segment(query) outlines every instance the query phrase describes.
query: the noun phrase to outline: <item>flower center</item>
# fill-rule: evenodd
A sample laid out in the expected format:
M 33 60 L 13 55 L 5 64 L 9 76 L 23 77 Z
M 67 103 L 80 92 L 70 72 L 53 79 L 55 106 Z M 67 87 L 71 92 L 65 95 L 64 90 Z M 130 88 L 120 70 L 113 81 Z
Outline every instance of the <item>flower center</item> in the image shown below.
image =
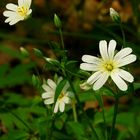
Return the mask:
M 114 68 L 113 64 L 109 63 L 106 63 L 105 65 L 105 69 L 108 71 L 112 71 Z
M 65 96 L 64 92 L 63 92 L 58 96 L 58 100 L 60 100 Z
M 19 15 L 22 15 L 20 16 L 25 17 L 27 15 L 28 9 L 26 7 L 22 6 L 23 7 L 18 7 L 17 11 Z

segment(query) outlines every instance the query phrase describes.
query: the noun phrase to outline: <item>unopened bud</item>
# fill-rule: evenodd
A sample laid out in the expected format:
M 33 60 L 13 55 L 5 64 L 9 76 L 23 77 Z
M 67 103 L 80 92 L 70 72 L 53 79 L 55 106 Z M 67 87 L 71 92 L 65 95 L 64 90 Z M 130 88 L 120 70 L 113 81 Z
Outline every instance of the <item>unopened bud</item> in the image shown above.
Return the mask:
M 43 53 L 38 49 L 34 48 L 33 50 L 34 50 L 35 55 L 39 57 L 43 57 Z
M 112 8 L 110 8 L 110 16 L 114 22 L 118 22 L 117 23 L 121 21 L 120 15 L 119 15 L 117 11 L 116 11 Z
M 47 62 L 54 65 L 60 65 L 59 61 L 55 59 L 44 57 Z
M 80 84 L 80 88 L 84 90 L 88 90 L 92 88 L 91 85 L 90 86 L 87 82 L 83 82 L 85 83 Z
M 54 15 L 54 23 L 57 28 L 61 28 L 61 24 L 62 26 L 60 18 L 55 14 Z
M 39 79 L 37 75 L 36 77 L 33 73 L 32 78 L 32 82 L 34 86 L 38 86 L 40 84 L 40 80 Z
M 25 48 L 21 47 L 20 48 L 21 53 L 24 57 L 28 57 L 29 55 L 29 53 Z

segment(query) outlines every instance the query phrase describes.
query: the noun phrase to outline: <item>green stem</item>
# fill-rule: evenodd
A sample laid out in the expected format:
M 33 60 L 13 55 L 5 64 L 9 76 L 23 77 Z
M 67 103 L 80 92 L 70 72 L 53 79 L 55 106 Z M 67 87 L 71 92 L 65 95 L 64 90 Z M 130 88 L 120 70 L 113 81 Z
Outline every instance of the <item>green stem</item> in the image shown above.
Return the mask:
M 75 102 L 73 101 L 72 105 L 73 113 L 74 121 L 77 122 L 78 122 L 77 116 L 76 105 L 75 107 Z
M 112 123 L 112 127 L 111 128 L 109 140 L 112 140 L 113 134 L 115 127 L 116 120 L 118 109 L 119 98 L 116 96 L 115 101 L 114 109 L 114 113 Z
M 64 41 L 62 31 L 60 27 L 59 29 L 60 37 L 62 49 L 64 50 L 65 46 L 64 48 Z
M 90 127 L 94 135 L 96 140 L 99 140 L 99 138 L 96 132 L 93 127 L 92 123 L 91 123 L 89 118 L 81 105 L 80 101 L 77 95 L 74 87 L 70 79 L 68 74 L 67 74 L 65 66 L 62 68 L 62 71 L 64 75 L 68 81 L 73 92 L 76 100 L 80 108 L 85 116 L 86 120 L 87 120 Z M 65 49 L 64 46 L 64 42 L 61 28 L 59 28 L 60 37 L 61 41 L 62 49 L 64 50 Z M 67 58 L 66 53 L 65 53 L 63 57 L 66 58 Z M 77 118 L 77 114 L 75 114 L 76 116 L 76 120 Z
M 105 134 L 105 139 L 107 139 L 107 135 L 108 136 L 106 124 L 105 113 L 103 102 L 103 100 L 100 94 L 101 104 L 102 112 L 104 124 Z
M 78 104 L 84 115 L 84 116 L 88 122 L 89 125 L 93 133 L 93 135 L 94 135 L 96 140 L 99 140 L 99 138 L 95 130 L 94 129 L 89 117 L 88 117 L 86 113 L 81 105 L 80 101 L 77 95 L 74 87 L 70 79 L 69 78 L 69 77 L 66 73 L 66 76 L 70 85 L 71 88 L 74 94 L 76 100 Z
M 122 31 L 123 43 L 123 47 L 126 47 L 125 41 L 126 43 L 125 39 L 126 41 L 125 36 L 125 34 L 123 28 L 122 23 L 120 23 L 121 33 Z

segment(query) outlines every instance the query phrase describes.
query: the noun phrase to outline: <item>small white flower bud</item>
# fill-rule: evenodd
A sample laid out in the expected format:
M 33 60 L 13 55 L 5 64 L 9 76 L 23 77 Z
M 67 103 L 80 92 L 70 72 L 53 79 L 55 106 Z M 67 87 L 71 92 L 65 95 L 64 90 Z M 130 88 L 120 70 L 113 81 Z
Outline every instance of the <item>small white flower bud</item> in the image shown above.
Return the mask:
M 117 11 L 116 11 L 112 8 L 110 8 L 110 16 L 114 22 L 120 22 L 121 19 L 120 16 Z
M 61 28 L 61 24 L 62 26 L 60 18 L 55 14 L 54 15 L 54 23 L 57 28 Z

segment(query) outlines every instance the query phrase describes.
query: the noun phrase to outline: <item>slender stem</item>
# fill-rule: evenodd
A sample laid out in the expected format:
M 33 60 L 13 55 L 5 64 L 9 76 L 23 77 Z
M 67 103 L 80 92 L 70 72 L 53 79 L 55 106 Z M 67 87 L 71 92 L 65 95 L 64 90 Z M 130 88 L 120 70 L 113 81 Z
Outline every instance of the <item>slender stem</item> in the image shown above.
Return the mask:
M 64 41 L 62 31 L 60 27 L 59 29 L 60 37 L 62 48 L 62 49 L 66 48 L 64 46 Z
M 99 138 L 95 130 L 94 129 L 89 117 L 88 117 L 86 113 L 81 105 L 80 101 L 77 95 L 74 87 L 70 79 L 69 78 L 69 77 L 66 73 L 66 76 L 70 85 L 71 88 L 75 96 L 75 98 L 78 104 L 84 115 L 84 116 L 88 122 L 89 125 L 94 135 L 96 140 L 99 140 Z
M 69 76 L 66 71 L 66 70 L 65 66 L 63 69 L 62 67 L 62 71 L 64 75 L 68 81 L 73 92 L 76 100 L 85 117 L 88 122 L 89 125 L 94 135 L 96 140 L 99 140 L 99 138 L 96 132 L 93 127 L 92 123 L 91 123 L 89 118 L 81 105 L 80 101 L 77 95 L 74 87 L 69 77 Z M 63 36 L 61 28 L 59 28 L 60 37 L 61 41 L 62 49 L 66 49 L 64 47 L 64 43 Z M 63 57 L 66 58 L 67 58 L 66 53 L 65 53 Z
M 47 139 L 51 139 L 50 140 L 52 139 L 53 130 L 55 121 L 55 113 L 52 117 L 50 129 L 50 132 L 48 129 L 49 133 Z
M 77 115 L 76 106 L 74 100 L 72 104 L 73 113 L 74 121 L 77 122 L 78 122 Z
M 125 36 L 125 34 L 123 28 L 122 23 L 120 23 L 121 33 L 122 31 L 123 43 L 123 47 L 126 47 L 125 41 L 126 43 L 125 39 L 126 41 Z
M 106 124 L 105 113 L 103 102 L 103 100 L 100 94 L 101 104 L 102 112 L 104 124 L 105 134 L 105 139 L 107 139 L 107 135 L 108 136 Z
M 115 127 L 116 120 L 118 109 L 119 98 L 117 96 L 115 99 L 114 112 L 112 123 L 112 127 L 111 128 L 109 140 L 112 140 L 113 134 Z

